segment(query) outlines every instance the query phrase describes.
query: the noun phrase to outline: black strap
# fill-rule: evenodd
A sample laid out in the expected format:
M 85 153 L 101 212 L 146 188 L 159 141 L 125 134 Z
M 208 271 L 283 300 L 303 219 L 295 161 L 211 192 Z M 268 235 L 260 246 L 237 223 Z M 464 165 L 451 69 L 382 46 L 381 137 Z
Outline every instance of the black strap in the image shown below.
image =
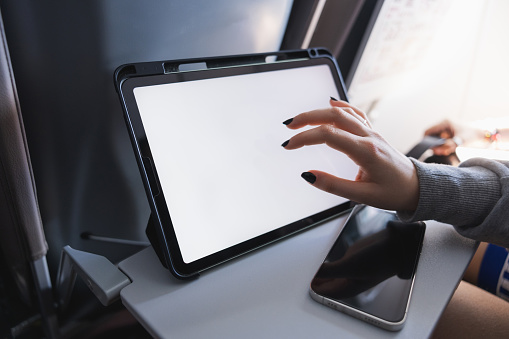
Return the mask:
M 441 138 L 433 136 L 425 136 L 422 140 L 409 151 L 406 155 L 406 156 L 418 159 L 429 149 L 442 145 L 445 143 L 446 139 Z

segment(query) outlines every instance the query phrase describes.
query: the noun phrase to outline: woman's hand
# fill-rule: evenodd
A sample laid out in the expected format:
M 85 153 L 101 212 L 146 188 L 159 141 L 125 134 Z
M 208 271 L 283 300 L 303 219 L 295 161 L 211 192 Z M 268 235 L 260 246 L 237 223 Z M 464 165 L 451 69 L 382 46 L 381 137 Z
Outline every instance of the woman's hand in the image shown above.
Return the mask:
M 331 107 L 302 113 L 284 122 L 291 129 L 298 129 L 308 125 L 317 127 L 298 133 L 282 145 L 288 150 L 293 150 L 305 146 L 325 143 L 330 147 L 344 153 L 354 161 L 360 168 L 355 181 L 340 178 L 318 170 L 313 170 L 303 173 L 303 178 L 321 190 L 358 202 L 385 209 L 403 211 L 412 211 L 416 209 L 419 191 L 418 180 L 414 165 L 410 160 L 390 145 L 377 133 L 371 129 L 371 125 L 364 112 L 343 101 L 336 101 L 331 98 Z
M 434 155 L 447 156 L 455 152 L 458 145 L 456 143 L 453 139 L 456 134 L 455 128 L 451 121 L 445 120 L 429 128 L 424 132 L 425 136 L 436 136 L 446 140 L 444 144 L 433 148 Z

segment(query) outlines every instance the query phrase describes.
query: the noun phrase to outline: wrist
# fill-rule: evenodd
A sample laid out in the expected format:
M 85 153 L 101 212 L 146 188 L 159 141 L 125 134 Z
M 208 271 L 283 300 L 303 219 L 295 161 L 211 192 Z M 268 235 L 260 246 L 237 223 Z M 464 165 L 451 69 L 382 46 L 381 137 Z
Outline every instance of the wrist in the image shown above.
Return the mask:
M 416 210 L 418 205 L 419 199 L 419 180 L 416 167 L 414 163 L 413 159 L 407 158 L 409 163 L 410 168 L 409 177 L 405 185 L 406 189 L 405 190 L 406 192 L 404 202 L 397 210 L 402 211 L 411 212 Z

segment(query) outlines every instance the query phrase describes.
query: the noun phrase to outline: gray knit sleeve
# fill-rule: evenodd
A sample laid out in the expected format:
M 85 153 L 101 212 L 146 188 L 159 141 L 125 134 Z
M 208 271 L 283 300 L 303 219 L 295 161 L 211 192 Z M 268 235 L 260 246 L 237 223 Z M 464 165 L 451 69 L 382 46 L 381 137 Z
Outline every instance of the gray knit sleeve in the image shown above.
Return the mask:
M 453 225 L 460 234 L 473 239 L 494 243 L 509 248 L 509 163 L 477 158 L 464 162 L 458 167 L 434 164 L 426 164 L 411 158 L 416 168 L 419 180 L 420 190 L 419 202 L 416 211 L 411 213 L 400 211 L 397 215 L 404 221 L 435 220 Z

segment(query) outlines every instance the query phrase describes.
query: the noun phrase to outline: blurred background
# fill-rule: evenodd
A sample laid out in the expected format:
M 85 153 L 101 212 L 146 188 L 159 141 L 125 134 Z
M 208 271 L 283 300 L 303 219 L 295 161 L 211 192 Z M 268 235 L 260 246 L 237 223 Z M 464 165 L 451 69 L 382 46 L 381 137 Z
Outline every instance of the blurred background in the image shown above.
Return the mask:
M 341 68 L 351 101 L 369 113 L 375 128 L 403 153 L 420 141 L 425 128 L 446 118 L 466 122 L 507 115 L 509 37 L 509 2 L 502 0 L 218 0 L 159 1 L 123 0 L 58 1 L 0 0 L 0 8 L 23 116 L 37 189 L 40 211 L 49 247 L 48 264 L 54 280 L 62 247 L 68 244 L 77 249 L 104 255 L 115 263 L 147 246 L 145 227 L 150 213 L 113 82 L 114 68 L 126 63 L 263 52 L 325 46 L 335 55 Z M 112 242 L 107 238 L 130 240 L 132 244 Z M 324 106 L 329 95 L 324 92 Z M 86 240 L 82 234 L 94 235 Z
M 496 0 L 482 1 L 386 1 L 380 15 L 349 90 L 351 101 L 369 111 L 375 126 L 390 142 L 406 153 L 421 138 L 426 128 L 446 118 L 464 124 L 473 124 L 484 129 L 505 128 L 509 127 L 505 118 L 509 115 L 507 102 L 509 66 L 505 61 L 509 53 L 509 40 L 506 35 L 509 24 L 504 18 L 509 12 L 509 2 Z M 496 126 L 492 120 L 497 120 Z

